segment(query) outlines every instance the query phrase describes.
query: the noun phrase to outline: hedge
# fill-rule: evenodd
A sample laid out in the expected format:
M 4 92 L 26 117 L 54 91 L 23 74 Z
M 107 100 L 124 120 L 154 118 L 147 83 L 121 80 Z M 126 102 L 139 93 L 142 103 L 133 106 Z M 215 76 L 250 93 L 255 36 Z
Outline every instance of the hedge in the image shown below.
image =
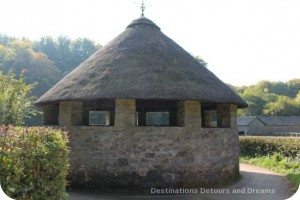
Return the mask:
M 276 137 L 254 136 L 242 136 L 244 137 L 240 137 L 240 150 L 241 156 L 246 157 L 252 157 L 261 156 L 272 155 L 276 153 L 279 153 L 284 156 L 294 158 L 300 155 L 300 138 L 290 137 Z
M 41 127 L 24 127 L 0 126 L 0 178 L 1 186 L 5 193 L 13 199 L 22 200 L 42 200 L 46 199 L 53 200 L 58 200 L 67 199 L 66 188 L 67 183 L 66 178 L 69 165 L 68 162 L 68 140 L 66 132 L 56 129 Z

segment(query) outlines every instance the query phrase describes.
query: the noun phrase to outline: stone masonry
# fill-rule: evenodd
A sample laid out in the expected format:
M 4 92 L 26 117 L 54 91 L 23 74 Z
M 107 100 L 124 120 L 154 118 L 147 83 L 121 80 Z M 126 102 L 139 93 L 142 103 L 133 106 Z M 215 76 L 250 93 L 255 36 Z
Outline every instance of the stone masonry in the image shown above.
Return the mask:
M 81 125 L 83 121 L 82 116 L 83 118 L 83 112 L 82 107 L 83 103 L 78 101 L 67 101 L 65 102 L 61 102 L 59 105 L 59 125 L 62 126 L 68 127 L 72 126 Z
M 92 187 L 106 189 L 148 189 L 152 187 L 195 187 L 216 185 L 236 178 L 239 174 L 239 154 L 238 137 L 236 125 L 236 106 L 228 104 L 217 105 L 218 125 L 224 128 L 201 128 L 201 103 L 197 101 L 179 101 L 177 115 L 178 127 L 158 127 L 136 126 L 136 105 L 134 99 L 117 99 L 115 110 L 115 126 L 82 126 L 83 118 L 83 103 L 78 101 L 70 101 L 62 102 L 58 105 L 43 106 L 44 114 L 44 123 L 56 123 L 67 128 L 70 133 L 70 143 L 71 151 L 70 156 L 71 168 L 70 179 L 73 185 Z M 59 122 L 54 122 L 53 116 L 57 116 Z
M 184 187 L 189 188 L 216 185 L 237 178 L 239 174 L 239 154 L 238 135 L 236 125 L 236 106 L 226 105 L 218 107 L 218 114 L 226 118 L 221 120 L 225 128 L 201 128 L 200 101 L 182 101 L 178 103 L 178 127 L 140 127 L 135 125 L 136 121 L 135 99 L 117 99 L 115 111 L 115 126 L 80 126 L 82 107 L 81 102 L 61 102 L 59 108 L 59 117 L 60 125 L 66 126 L 70 133 L 71 161 L 70 179 L 73 185 L 86 186 L 101 189 L 148 189 L 152 187 L 160 188 L 165 187 Z
M 213 185 L 238 177 L 239 171 L 239 158 L 238 137 L 231 133 L 232 129 L 220 129 L 208 128 L 200 132 L 191 132 L 182 127 L 135 127 L 131 131 L 125 132 L 116 130 L 112 127 L 73 127 L 71 130 L 71 154 L 72 180 L 79 184 L 103 188 L 126 188 L 128 189 L 158 187 L 193 187 Z
M 59 121 L 58 117 L 59 113 L 59 105 L 57 104 L 52 104 L 48 105 L 44 105 L 42 108 L 43 112 L 43 120 L 42 118 L 43 124 L 52 125 L 56 125 L 60 122 L 57 121 Z

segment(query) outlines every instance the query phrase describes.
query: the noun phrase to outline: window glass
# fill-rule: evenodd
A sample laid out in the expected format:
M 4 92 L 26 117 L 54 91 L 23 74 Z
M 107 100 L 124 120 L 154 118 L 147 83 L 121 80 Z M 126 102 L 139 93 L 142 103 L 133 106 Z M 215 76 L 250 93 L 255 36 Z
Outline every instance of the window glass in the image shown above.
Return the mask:
M 89 111 L 89 125 L 107 125 L 108 127 L 109 123 L 109 112 L 105 111 Z
M 146 125 L 149 126 L 169 126 L 169 112 L 147 112 L 146 115 Z
M 213 127 L 214 128 L 218 127 L 217 122 L 217 111 L 216 110 L 212 110 L 210 114 L 211 114 L 211 121 L 209 127 Z

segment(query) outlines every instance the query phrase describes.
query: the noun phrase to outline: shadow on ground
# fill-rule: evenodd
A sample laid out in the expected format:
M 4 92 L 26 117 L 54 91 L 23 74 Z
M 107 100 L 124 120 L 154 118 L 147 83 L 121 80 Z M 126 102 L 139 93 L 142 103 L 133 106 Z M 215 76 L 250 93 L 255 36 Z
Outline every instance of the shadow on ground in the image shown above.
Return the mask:
M 234 199 L 241 200 L 281 200 L 286 199 L 293 195 L 290 189 L 291 187 L 285 176 L 280 175 L 266 169 L 245 164 L 241 164 L 241 178 L 235 183 L 229 186 L 217 188 L 184 188 L 175 188 L 174 190 L 164 189 L 164 193 L 169 193 L 163 195 L 157 193 L 157 190 L 153 189 L 152 190 L 152 194 L 137 194 L 133 195 L 127 194 L 104 194 L 106 193 L 98 194 L 87 194 L 72 192 L 69 193 L 69 200 L 117 200 L 121 199 L 146 200 L 152 199 L 157 200 L 163 199 L 188 200 L 230 200 Z M 151 189 L 150 188 L 148 193 L 151 193 Z

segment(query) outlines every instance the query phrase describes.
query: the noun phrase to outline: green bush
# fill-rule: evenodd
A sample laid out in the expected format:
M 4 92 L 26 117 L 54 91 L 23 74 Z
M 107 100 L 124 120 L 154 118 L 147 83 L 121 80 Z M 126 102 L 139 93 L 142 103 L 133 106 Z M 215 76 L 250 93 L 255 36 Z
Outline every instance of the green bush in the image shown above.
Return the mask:
M 5 193 L 12 198 L 19 200 L 42 200 L 46 199 L 53 200 L 59 200 L 68 198 L 65 190 L 67 182 L 66 177 L 68 169 L 68 139 L 66 133 L 61 130 L 42 127 L 24 127 L 0 126 L 0 178 L 1 186 Z
M 288 137 L 273 137 L 253 136 L 247 136 L 243 137 L 240 137 L 240 152 L 242 157 L 251 157 L 251 158 L 259 156 L 263 156 L 272 155 L 276 153 L 278 153 L 284 156 L 285 157 L 293 158 L 298 157 L 296 156 L 300 154 L 300 138 Z

